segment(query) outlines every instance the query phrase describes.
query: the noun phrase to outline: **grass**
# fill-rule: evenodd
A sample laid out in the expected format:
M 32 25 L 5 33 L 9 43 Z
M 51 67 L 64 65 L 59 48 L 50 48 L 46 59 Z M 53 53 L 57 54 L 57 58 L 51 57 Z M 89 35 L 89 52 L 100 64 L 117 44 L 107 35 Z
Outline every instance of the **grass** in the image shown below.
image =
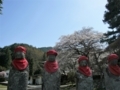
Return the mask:
M 63 87 L 62 86 L 60 90 L 76 90 L 74 86 L 70 85 L 71 86 L 67 85 L 69 86 L 65 85 Z M 0 90 L 7 90 L 7 86 L 3 85 L 0 84 Z M 96 90 L 106 90 L 104 89 L 93 89 Z
M 0 90 L 7 90 L 7 86 L 3 85 L 0 84 Z
M 0 88 L 7 88 L 7 86 L 3 85 L 0 84 Z

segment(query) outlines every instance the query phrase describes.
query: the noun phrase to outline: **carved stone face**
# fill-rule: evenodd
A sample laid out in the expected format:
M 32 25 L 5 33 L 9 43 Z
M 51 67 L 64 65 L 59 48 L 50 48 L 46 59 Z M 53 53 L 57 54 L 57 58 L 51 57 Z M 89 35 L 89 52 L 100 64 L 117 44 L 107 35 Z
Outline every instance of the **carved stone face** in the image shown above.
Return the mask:
M 48 55 L 48 61 L 55 61 L 56 57 L 55 55 Z
M 111 65 L 117 65 L 118 64 L 118 60 L 112 60 L 108 63 Z
M 15 54 L 15 58 L 18 59 L 25 58 L 25 54 L 22 52 L 16 52 Z
M 83 60 L 79 62 L 79 65 L 82 66 L 87 66 L 88 65 L 88 61 L 84 60 Z

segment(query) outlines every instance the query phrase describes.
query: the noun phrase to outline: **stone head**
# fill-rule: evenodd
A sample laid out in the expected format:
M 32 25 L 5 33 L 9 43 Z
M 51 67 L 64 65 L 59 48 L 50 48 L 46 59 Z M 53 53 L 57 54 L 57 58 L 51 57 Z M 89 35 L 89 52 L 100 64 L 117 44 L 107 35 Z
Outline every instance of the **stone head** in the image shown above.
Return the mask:
M 20 59 L 25 58 L 26 50 L 26 48 L 22 46 L 17 46 L 14 51 L 15 55 L 15 59 Z
M 88 58 L 85 56 L 80 56 L 78 60 L 79 66 L 88 66 Z
M 48 62 L 49 61 L 55 61 L 56 59 L 57 54 L 58 55 L 56 51 L 52 49 L 53 50 L 49 50 L 47 53 Z

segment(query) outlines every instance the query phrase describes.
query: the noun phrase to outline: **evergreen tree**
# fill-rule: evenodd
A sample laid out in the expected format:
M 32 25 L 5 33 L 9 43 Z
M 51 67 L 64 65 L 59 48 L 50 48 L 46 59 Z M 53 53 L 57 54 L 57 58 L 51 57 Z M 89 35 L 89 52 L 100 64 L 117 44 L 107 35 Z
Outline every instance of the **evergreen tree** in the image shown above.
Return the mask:
M 110 24 L 109 25 L 109 28 L 113 30 L 106 32 L 108 33 L 105 33 L 106 38 L 105 38 L 101 41 L 106 42 L 109 44 L 110 44 L 116 40 L 116 39 L 120 37 L 120 0 L 107 0 L 108 2 L 106 5 L 106 9 L 108 10 L 105 11 L 104 18 L 103 22 L 106 23 Z
M 44 62 L 46 61 L 47 55 L 46 57 L 46 52 L 44 52 L 43 56 L 39 62 L 38 63 L 37 69 L 34 74 L 41 74 L 43 70 L 44 66 Z
M 10 52 L 9 47 L 6 51 L 5 59 L 6 57 L 5 62 L 5 66 L 8 70 L 9 69 L 11 62 L 12 59 L 11 54 L 11 50 Z
M 0 66 L 4 67 L 5 68 L 9 69 L 12 57 L 11 56 L 11 50 L 8 48 L 4 48 L 6 49 L 2 49 L 4 50 L 0 52 Z
M 30 76 L 33 76 L 34 70 L 34 64 L 33 59 L 29 59 L 29 72 Z
M 43 62 L 46 61 L 47 56 L 46 53 L 47 52 L 44 52 L 42 60 Z
M 2 0 L 0 0 L 0 13 L 1 15 L 2 8 L 1 4 L 2 6 Z

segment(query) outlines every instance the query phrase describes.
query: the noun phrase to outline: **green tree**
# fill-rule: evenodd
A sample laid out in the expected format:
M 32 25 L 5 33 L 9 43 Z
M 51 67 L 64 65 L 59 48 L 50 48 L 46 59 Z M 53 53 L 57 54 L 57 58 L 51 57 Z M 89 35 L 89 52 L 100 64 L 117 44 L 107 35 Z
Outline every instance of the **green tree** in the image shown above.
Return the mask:
M 11 56 L 11 50 L 10 49 L 6 47 L 7 48 L 2 49 L 0 52 L 0 66 L 4 67 L 8 69 L 10 67 L 11 59 L 12 59 Z
M 3 4 L 2 0 L 0 0 L 0 15 L 2 11 L 2 2 Z
M 34 70 L 34 64 L 33 59 L 29 59 L 29 72 L 30 76 L 33 76 Z
M 7 48 L 5 58 L 5 67 L 8 69 L 10 66 L 12 60 L 11 53 L 10 49 Z
M 37 48 L 39 49 L 43 51 L 43 52 L 47 52 L 49 50 L 53 48 L 54 47 L 40 47 L 42 48 Z
M 103 22 L 106 23 L 110 24 L 109 25 L 109 28 L 113 30 L 106 32 L 108 33 L 105 33 L 106 38 L 103 39 L 102 42 L 108 42 L 106 43 L 110 44 L 116 40 L 116 39 L 120 37 L 120 0 L 107 0 L 108 2 L 105 7 L 106 7 L 107 10 L 105 11 L 104 18 Z
M 43 62 L 46 61 L 47 57 L 46 52 L 44 52 L 42 60 Z
M 42 57 L 40 61 L 38 62 L 37 69 L 34 74 L 41 74 L 44 67 L 44 62 L 46 61 L 47 55 L 46 57 L 46 52 L 44 52 Z

